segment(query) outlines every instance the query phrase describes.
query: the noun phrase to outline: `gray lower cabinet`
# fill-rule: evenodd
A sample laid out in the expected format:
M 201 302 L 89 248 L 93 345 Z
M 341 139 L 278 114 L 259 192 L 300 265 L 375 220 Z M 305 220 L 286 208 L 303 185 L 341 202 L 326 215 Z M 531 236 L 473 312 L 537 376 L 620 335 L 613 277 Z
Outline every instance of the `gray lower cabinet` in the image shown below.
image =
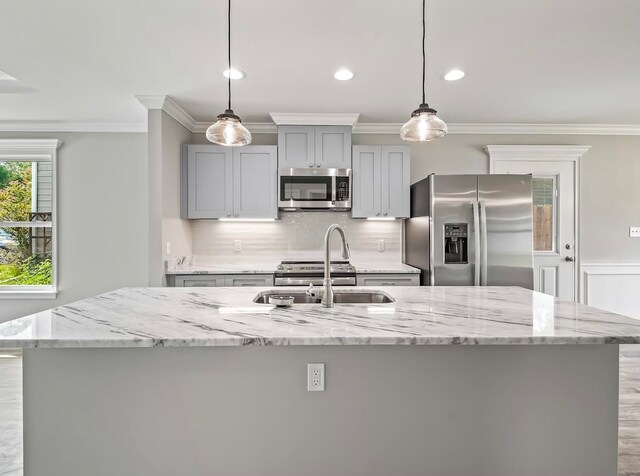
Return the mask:
M 384 274 L 362 273 L 358 273 L 356 279 L 357 285 L 360 286 L 419 286 L 420 274 Z
M 321 168 L 351 168 L 352 157 L 351 148 L 351 126 L 307 126 L 286 125 L 278 127 L 278 168 L 306 168 L 310 167 Z
M 236 218 L 277 218 L 277 146 L 247 146 L 238 148 L 210 145 L 184 145 L 181 166 L 181 192 L 182 196 L 181 211 L 182 218 L 197 219 Z
M 273 286 L 274 280 L 273 274 L 263 275 L 248 275 L 226 275 L 225 280 L 225 286 L 237 287 L 266 286 Z
M 387 217 L 408 218 L 410 214 L 410 150 L 408 146 L 353 146 L 353 179 L 352 218 L 382 218 Z
M 273 286 L 273 274 L 243 274 L 239 275 L 167 275 L 167 284 L 171 287 L 222 287 L 226 286 L 230 287 L 257 286 Z
M 169 286 L 180 287 L 221 287 L 225 286 L 225 275 L 167 275 L 167 282 Z

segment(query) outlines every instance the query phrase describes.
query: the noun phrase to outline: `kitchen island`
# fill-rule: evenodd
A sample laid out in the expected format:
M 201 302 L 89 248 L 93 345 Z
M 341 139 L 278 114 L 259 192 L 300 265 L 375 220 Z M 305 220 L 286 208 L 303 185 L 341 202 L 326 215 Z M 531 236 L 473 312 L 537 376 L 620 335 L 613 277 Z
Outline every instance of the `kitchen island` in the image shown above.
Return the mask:
M 618 344 L 640 344 L 640 322 L 519 288 L 412 287 L 384 289 L 396 302 L 385 304 L 338 304 L 329 310 L 316 304 L 295 305 L 287 310 L 252 302 L 260 288 L 125 288 L 0 325 L 0 347 L 24 347 L 25 476 L 136 474 L 141 475 L 389 475 L 616 475 L 617 447 Z M 307 392 L 307 363 L 326 363 L 326 392 Z

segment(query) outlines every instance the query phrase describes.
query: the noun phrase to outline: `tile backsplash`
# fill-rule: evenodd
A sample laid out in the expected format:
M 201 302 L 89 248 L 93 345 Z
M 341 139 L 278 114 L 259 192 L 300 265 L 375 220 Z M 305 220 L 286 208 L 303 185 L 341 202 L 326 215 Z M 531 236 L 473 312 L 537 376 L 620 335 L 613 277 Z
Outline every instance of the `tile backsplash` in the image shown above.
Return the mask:
M 350 218 L 350 214 L 343 212 L 281 212 L 281 219 L 273 222 L 232 222 L 209 220 L 197 220 L 192 222 L 193 255 L 197 261 L 230 262 L 244 262 L 248 259 L 259 261 L 278 261 L 288 259 L 322 259 L 324 238 L 327 228 L 334 223 L 340 224 L 345 230 L 354 263 L 365 261 L 388 262 L 401 262 L 402 221 L 375 221 Z M 339 259 L 339 236 L 332 236 L 332 258 Z M 384 251 L 377 251 L 382 244 Z

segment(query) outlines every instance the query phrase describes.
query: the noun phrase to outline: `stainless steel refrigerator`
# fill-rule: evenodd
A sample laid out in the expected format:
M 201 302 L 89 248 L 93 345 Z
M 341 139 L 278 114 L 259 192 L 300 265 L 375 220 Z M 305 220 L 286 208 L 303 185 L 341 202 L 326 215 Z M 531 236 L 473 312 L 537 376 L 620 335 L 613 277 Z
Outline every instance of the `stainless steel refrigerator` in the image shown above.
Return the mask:
M 530 175 L 431 175 L 411 186 L 411 217 L 404 222 L 404 262 L 421 270 L 421 285 L 484 286 L 520 286 L 533 290 L 533 248 L 532 181 Z

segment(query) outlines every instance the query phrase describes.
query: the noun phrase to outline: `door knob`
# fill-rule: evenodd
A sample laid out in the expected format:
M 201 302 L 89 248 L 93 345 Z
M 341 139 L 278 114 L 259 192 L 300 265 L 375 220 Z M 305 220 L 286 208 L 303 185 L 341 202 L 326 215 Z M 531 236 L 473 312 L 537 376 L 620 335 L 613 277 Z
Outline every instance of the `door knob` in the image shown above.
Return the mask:
M 568 256 L 566 256 L 565 259 L 566 262 L 573 262 L 575 261 L 574 257 Z

